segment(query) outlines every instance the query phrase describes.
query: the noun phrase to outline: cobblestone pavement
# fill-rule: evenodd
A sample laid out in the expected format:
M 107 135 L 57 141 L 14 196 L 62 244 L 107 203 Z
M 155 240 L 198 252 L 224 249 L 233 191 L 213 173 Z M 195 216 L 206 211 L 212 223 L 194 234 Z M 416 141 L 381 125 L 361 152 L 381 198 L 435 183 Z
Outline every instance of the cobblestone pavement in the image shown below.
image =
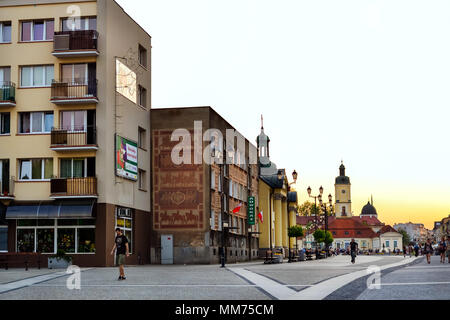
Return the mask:
M 94 268 L 81 271 L 81 290 L 68 290 L 66 284 L 68 277 L 63 270 L 32 270 L 27 272 L 19 270 L 0 271 L 0 300 L 21 299 L 55 300 L 64 299 L 101 299 L 155 299 L 182 300 L 186 299 L 201 300 L 255 300 L 278 299 L 301 299 L 318 285 L 327 285 L 330 280 L 336 279 L 327 289 L 334 290 L 350 283 L 360 272 L 364 272 L 370 265 L 387 266 L 394 264 L 407 263 L 408 258 L 393 256 L 358 256 L 356 265 L 350 264 L 350 256 L 339 256 L 321 260 L 265 265 L 261 261 L 229 265 L 225 268 L 221 268 L 217 265 L 182 265 L 165 266 L 157 265 L 126 267 L 127 280 L 118 282 L 118 268 Z M 319 296 L 312 294 L 313 299 Z
M 427 263 L 425 258 L 421 258 L 420 263 L 393 271 L 381 277 L 381 289 L 364 290 L 357 298 L 363 300 L 371 300 L 375 299 L 380 300 L 450 300 L 450 264 L 447 259 L 445 264 L 440 263 L 440 257 L 433 256 L 430 264 Z

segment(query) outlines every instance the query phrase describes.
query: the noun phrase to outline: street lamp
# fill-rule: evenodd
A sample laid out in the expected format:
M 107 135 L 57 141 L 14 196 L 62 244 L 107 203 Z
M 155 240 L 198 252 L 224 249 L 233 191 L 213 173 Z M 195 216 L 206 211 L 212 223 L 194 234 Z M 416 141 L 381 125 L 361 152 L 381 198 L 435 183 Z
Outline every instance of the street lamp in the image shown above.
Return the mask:
M 251 241 L 252 235 L 257 234 L 261 234 L 261 232 L 252 232 L 252 230 L 250 226 L 248 229 L 249 245 L 249 261 L 251 261 L 252 254 L 251 253 L 252 248 Z
M 327 208 L 327 204 L 322 202 L 322 197 L 320 197 L 319 200 L 321 208 L 323 209 L 324 215 L 323 221 L 325 226 L 325 233 L 327 233 L 328 229 L 328 217 Z M 332 195 L 330 194 L 329 193 L 328 198 L 330 211 L 331 213 L 333 209 L 332 202 Z M 329 244 L 325 243 L 326 249 L 326 255 L 328 255 L 328 245 Z
M 320 217 L 320 212 L 318 212 L 317 204 L 317 200 L 319 200 L 320 207 L 323 209 L 324 204 L 323 203 L 322 197 L 324 190 L 324 189 L 321 185 L 319 189 L 319 194 L 316 196 L 311 196 L 312 190 L 310 186 L 307 189 L 308 194 L 310 198 L 314 198 L 315 200 L 315 207 L 314 205 L 315 211 L 315 225 L 314 230 L 318 230 L 319 224 L 325 224 L 325 233 L 328 229 L 328 216 L 326 212 L 326 204 L 325 207 L 325 212 L 324 217 L 322 220 Z M 328 197 L 328 198 L 330 205 L 331 207 L 332 205 L 332 197 L 330 193 Z M 317 248 L 317 242 L 316 244 L 316 250 Z
M 290 220 L 289 207 L 289 193 L 290 187 L 291 185 L 296 183 L 297 182 L 298 174 L 295 169 L 292 174 L 293 178 L 294 181 L 290 183 L 288 182 L 286 198 L 287 214 L 288 224 L 287 228 L 288 238 L 288 244 L 289 252 L 288 259 L 288 263 L 290 263 L 292 262 L 291 243 L 289 235 Z

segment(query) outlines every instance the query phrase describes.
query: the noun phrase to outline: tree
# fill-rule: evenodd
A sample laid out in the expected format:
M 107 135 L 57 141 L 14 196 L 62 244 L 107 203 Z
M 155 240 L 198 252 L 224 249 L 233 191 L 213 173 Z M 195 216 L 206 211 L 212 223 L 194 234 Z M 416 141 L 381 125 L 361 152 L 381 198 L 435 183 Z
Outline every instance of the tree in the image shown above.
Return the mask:
M 300 205 L 298 209 L 299 215 L 306 216 L 313 216 L 317 214 L 323 215 L 323 209 L 319 207 L 321 206 L 319 204 L 315 205 L 315 203 L 307 201 Z M 332 208 L 328 206 L 326 209 L 327 213 L 330 216 L 332 214 L 331 209 Z
M 326 231 L 325 237 L 324 240 L 325 244 L 328 246 L 333 243 L 334 239 L 330 231 Z
M 402 233 L 402 237 L 403 245 L 405 246 L 409 245 L 411 241 L 409 234 L 403 229 L 399 229 L 398 231 L 401 235 Z
M 316 243 L 321 243 L 325 241 L 325 231 L 321 229 L 317 229 L 313 234 L 313 236 L 315 240 Z
M 288 234 L 289 238 L 294 238 L 303 237 L 304 233 L 302 226 L 296 225 L 288 228 Z

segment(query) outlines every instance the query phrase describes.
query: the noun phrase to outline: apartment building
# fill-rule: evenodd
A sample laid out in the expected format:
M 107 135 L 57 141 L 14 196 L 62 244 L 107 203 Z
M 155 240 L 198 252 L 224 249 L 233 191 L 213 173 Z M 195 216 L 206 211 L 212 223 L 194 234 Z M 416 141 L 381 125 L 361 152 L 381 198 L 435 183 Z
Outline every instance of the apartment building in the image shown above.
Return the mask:
M 39 252 L 48 256 L 62 250 L 72 256 L 74 264 L 81 266 L 113 266 L 114 258 L 110 254 L 114 241 L 116 226 L 122 228 L 130 241 L 131 255 L 127 264 L 150 263 L 150 167 L 151 37 L 113 0 L 86 1 L 44 0 L 6 0 L 0 2 L 0 204 L 0 252 Z
M 255 160 L 257 156 L 257 148 L 235 130 L 232 126 L 210 107 L 153 109 L 151 116 L 152 138 L 152 187 L 153 227 L 151 243 L 152 250 L 151 257 L 152 263 L 173 264 L 208 263 L 219 263 L 223 252 L 227 263 L 246 261 L 257 258 L 259 243 L 258 227 L 255 218 L 258 208 L 258 166 Z M 181 133 L 187 134 L 184 152 L 174 151 L 181 142 Z M 231 129 L 237 135 L 230 138 L 226 136 L 226 129 Z M 180 155 L 187 156 L 186 161 L 180 163 L 174 158 Z M 238 136 L 242 137 L 243 145 L 237 144 Z M 211 156 L 215 161 L 205 162 L 205 154 L 207 159 Z M 209 145 L 214 140 L 213 147 Z

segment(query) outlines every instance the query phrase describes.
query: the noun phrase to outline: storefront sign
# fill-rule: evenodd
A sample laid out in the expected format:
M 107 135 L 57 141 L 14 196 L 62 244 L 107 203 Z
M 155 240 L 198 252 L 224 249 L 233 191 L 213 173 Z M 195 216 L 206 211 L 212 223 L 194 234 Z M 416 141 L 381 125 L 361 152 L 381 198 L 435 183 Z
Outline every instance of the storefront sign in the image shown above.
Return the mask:
M 248 198 L 248 224 L 251 225 L 255 225 L 255 197 L 251 196 L 249 197 Z
M 137 143 L 132 141 L 116 135 L 116 150 L 115 154 L 116 162 L 116 175 L 122 177 L 132 180 L 137 181 L 137 176 L 138 172 L 137 165 L 138 167 L 137 150 Z

